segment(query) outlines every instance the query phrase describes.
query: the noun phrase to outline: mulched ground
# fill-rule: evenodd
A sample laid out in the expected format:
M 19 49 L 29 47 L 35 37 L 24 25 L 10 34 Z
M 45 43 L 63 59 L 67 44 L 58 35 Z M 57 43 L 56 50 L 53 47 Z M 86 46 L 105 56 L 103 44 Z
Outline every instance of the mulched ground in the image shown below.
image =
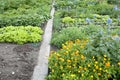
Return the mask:
M 5 43 L 0 43 L 0 80 L 31 80 L 31 79 L 33 72 L 35 66 L 37 62 L 37 59 L 40 47 L 40 43 L 35 43 L 20 45 Z

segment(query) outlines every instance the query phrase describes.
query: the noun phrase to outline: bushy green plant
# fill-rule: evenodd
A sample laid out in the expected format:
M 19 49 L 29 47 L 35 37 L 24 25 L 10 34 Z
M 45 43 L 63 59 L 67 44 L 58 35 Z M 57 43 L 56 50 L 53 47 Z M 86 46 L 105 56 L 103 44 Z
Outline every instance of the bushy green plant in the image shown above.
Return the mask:
M 64 44 L 63 44 L 61 49 L 59 51 L 55 52 L 53 51 L 50 56 L 49 61 L 49 67 L 51 70 L 50 74 L 47 76 L 47 80 L 108 80 L 109 78 L 113 78 L 112 75 L 115 76 L 113 75 L 117 72 L 113 71 L 115 70 L 115 65 L 111 64 L 111 59 L 106 56 L 107 55 L 101 56 L 92 56 L 90 59 L 84 52 L 84 48 L 89 41 L 90 40 L 80 40 L 78 39 L 74 41 L 68 41 Z M 120 66 L 120 65 L 116 65 L 119 66 Z M 90 52 L 89 54 L 91 54 Z M 59 73 L 59 77 L 58 75 Z
M 107 3 L 112 4 L 120 4 L 120 1 L 118 0 L 107 0 Z
M 41 26 L 43 22 L 44 22 L 49 18 L 46 14 L 46 17 L 42 15 L 36 14 L 28 14 L 30 15 L 25 16 L 27 15 L 22 15 L 8 16 L 0 16 L 1 17 L 0 20 L 0 27 L 11 26 L 11 25 L 16 26 L 23 26 L 21 25 L 28 26 L 28 25 L 35 26 Z
M 17 27 L 13 26 L 7 26 L 9 27 L 0 28 L 0 42 L 4 42 L 15 43 L 19 44 L 30 43 L 38 42 L 42 40 L 41 34 L 42 36 L 43 32 L 39 27 L 27 26 L 23 27 L 25 26 L 15 26 Z
M 90 55 L 97 55 L 101 56 L 106 55 L 110 57 L 113 63 L 118 63 L 116 62 L 120 61 L 120 48 L 119 50 L 120 46 L 119 43 L 120 45 L 120 40 L 119 36 L 115 36 L 115 37 L 110 35 L 106 35 L 103 33 L 101 34 L 98 32 L 99 33 L 91 37 L 92 39 L 90 40 L 92 40 L 89 45 L 88 45 L 86 49 L 86 54 L 88 50 L 88 55 L 90 52 Z
M 66 28 L 62 28 L 62 30 L 58 32 L 56 32 L 54 33 L 52 38 L 51 43 L 52 44 L 59 48 L 63 45 L 61 44 L 69 40 L 82 39 L 85 37 L 84 31 L 83 33 L 81 30 L 81 28 L 75 27 L 68 27 Z
M 16 26 L 22 26 L 22 25 L 26 26 L 30 25 L 35 26 L 41 26 L 41 24 L 42 24 L 50 18 L 50 15 L 49 14 L 51 6 L 50 7 L 51 0 L 47 1 L 41 0 L 16 0 L 18 1 L 14 0 L 10 0 L 9 2 L 9 0 L 3 1 L 5 0 L 1 0 L 0 3 L 1 3 L 0 8 L 3 10 L 0 10 L 1 11 L 3 11 L 0 14 L 0 27 L 9 26 L 11 25 Z

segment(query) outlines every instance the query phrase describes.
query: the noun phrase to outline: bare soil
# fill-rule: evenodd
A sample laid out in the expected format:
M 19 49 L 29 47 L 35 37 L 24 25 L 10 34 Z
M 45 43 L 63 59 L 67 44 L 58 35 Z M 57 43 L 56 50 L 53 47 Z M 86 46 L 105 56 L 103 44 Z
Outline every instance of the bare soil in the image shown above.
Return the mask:
M 21 45 L 6 43 L 0 43 L 0 80 L 31 80 L 31 79 L 33 72 L 35 66 L 37 62 L 37 57 L 39 52 L 40 44 L 41 43 L 32 43 Z

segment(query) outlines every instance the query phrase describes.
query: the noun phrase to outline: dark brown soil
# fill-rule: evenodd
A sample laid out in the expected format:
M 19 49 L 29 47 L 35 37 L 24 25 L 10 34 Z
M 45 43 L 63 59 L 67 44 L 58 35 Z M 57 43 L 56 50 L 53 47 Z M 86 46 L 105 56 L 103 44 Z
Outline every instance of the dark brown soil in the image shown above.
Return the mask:
M 34 66 L 35 66 L 37 62 L 37 58 L 39 51 L 40 43 L 36 43 L 35 45 L 35 43 L 20 45 L 5 43 L 0 43 L 0 80 L 31 80 L 32 74 L 33 74 Z

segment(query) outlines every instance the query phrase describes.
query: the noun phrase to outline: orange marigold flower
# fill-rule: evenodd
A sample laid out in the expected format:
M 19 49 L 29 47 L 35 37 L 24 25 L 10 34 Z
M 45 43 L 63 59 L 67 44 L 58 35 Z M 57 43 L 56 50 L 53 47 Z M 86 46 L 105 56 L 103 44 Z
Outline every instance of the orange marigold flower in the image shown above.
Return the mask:
M 99 76 L 101 76 L 101 73 L 98 73 Z
M 70 63 L 71 61 L 72 60 L 68 60 L 66 61 Z
M 84 48 L 83 44 L 82 46 L 81 44 L 80 48 Z
M 98 69 L 100 67 L 97 66 L 94 68 Z
M 76 43 L 80 43 L 80 40 L 78 39 L 75 40 Z
M 84 55 L 81 55 L 81 59 L 84 60 L 85 59 Z
M 84 68 L 84 70 L 87 70 L 87 68 Z
M 66 49 L 68 47 L 64 45 L 63 48 L 64 49 Z
M 59 58 L 63 63 L 64 59 L 62 58 Z
M 108 62 L 104 65 L 107 67 L 111 66 L 110 65 L 110 62 Z

